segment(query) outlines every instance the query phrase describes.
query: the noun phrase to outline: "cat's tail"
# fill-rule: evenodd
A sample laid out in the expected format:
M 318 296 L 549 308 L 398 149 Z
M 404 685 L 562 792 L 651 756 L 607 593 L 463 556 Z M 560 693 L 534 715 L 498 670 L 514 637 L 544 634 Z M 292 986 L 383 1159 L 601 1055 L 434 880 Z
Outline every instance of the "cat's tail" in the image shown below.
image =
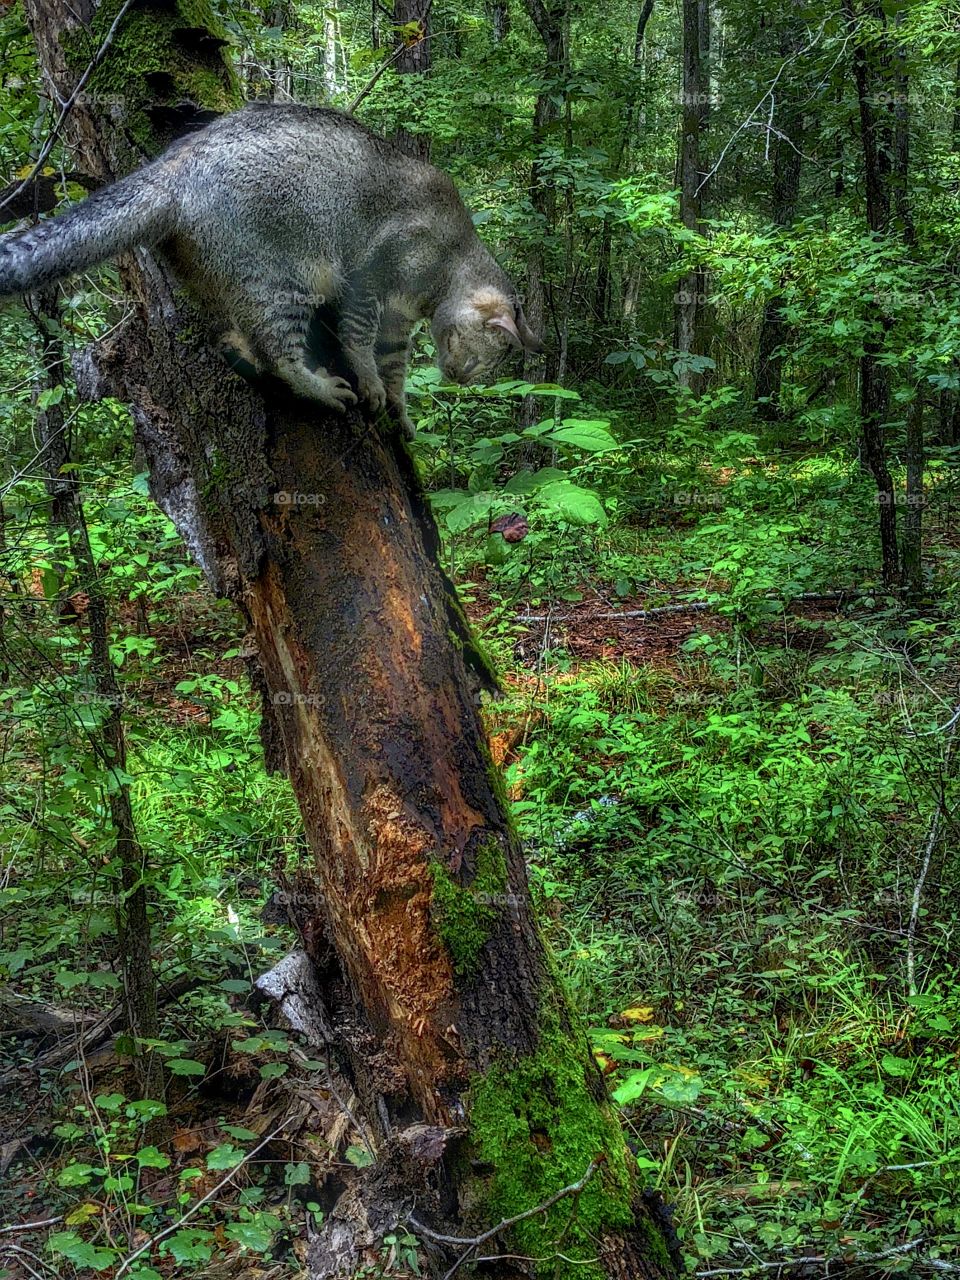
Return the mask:
M 174 228 L 175 205 L 171 173 L 161 159 L 96 192 L 65 213 L 45 220 L 25 230 L 0 236 L 0 298 L 19 294 L 45 285 L 98 264 L 135 245 L 152 246 L 170 235 Z

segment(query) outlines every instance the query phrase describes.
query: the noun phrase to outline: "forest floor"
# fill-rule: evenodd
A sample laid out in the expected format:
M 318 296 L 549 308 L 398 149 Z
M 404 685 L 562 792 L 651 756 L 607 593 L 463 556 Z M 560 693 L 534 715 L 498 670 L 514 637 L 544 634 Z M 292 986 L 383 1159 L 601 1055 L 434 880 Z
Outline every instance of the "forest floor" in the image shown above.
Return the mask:
M 484 710 L 493 752 L 504 768 L 542 922 L 618 1103 L 644 1179 L 669 1201 L 689 1268 L 699 1274 L 816 1270 L 839 1265 L 860 1275 L 960 1268 L 960 1042 L 952 727 L 960 633 L 949 511 L 936 518 L 929 598 L 907 612 L 874 588 L 868 506 L 851 512 L 797 491 L 796 474 L 773 490 L 745 467 L 725 508 L 573 532 L 563 554 L 533 534 L 523 561 L 494 566 L 461 546 L 460 578 L 469 611 L 503 675 L 505 697 Z M 264 773 L 256 716 L 229 610 L 209 598 L 163 536 L 156 558 L 164 573 L 125 583 L 114 619 L 128 714 L 135 806 L 152 867 L 156 960 L 164 985 L 165 1116 L 144 1112 L 115 1038 L 77 1052 L 79 1032 L 117 1001 L 110 889 L 96 854 L 100 792 L 69 744 L 38 714 L 7 746 L 4 819 L 15 846 L 4 880 L 7 1033 L 0 1042 L 0 1163 L 6 1224 L 59 1220 L 0 1239 L 8 1277 L 60 1274 L 112 1274 L 118 1259 L 173 1225 L 140 1277 L 298 1275 L 309 1223 L 367 1154 L 334 1105 L 329 1079 L 264 1022 L 250 983 L 290 947 L 292 932 L 270 905 L 277 873 L 294 869 L 306 852 L 287 782 Z M 152 515 L 120 484 L 113 517 L 141 547 Z M 414 1275 L 415 1241 L 388 1241 L 370 1275 Z M 48 628 L 49 645 L 69 677 L 81 628 Z M 294 1097 L 306 1103 L 292 1132 L 250 1155 Z M 68 1029 L 30 1025 L 43 1009 L 79 1017 Z M 213 1191 L 209 1205 L 178 1227 L 176 1218 Z M 628 617 L 696 600 L 707 608 Z M 26 720 L 26 692 L 14 688 L 10 705 Z M 780 499 L 789 487 L 796 500 L 787 519 Z M 121 539 L 104 516 L 101 541 Z

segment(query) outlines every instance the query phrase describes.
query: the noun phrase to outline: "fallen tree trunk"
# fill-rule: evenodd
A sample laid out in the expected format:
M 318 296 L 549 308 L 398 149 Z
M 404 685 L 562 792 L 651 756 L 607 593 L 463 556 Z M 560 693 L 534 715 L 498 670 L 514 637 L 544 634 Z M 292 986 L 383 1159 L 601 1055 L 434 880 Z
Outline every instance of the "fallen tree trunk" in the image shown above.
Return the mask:
M 371 1236 L 414 1208 L 437 1275 L 466 1257 L 469 1240 L 483 1238 L 483 1254 L 509 1253 L 487 1275 L 655 1277 L 672 1269 L 662 1240 L 644 1205 L 629 1154 L 582 1030 L 577 1026 L 534 922 L 521 851 L 478 718 L 478 690 L 493 681 L 439 563 L 436 530 L 404 446 L 359 417 L 326 416 L 269 382 L 254 390 L 226 370 L 154 261 L 140 254 L 121 268 L 137 309 L 134 319 L 79 369 L 88 395 L 111 394 L 130 403 L 154 496 L 175 523 L 215 589 L 234 601 L 245 617 L 262 674 L 266 713 L 278 731 L 313 856 L 310 877 L 299 882 L 301 935 L 329 1003 L 329 1021 L 381 1154 L 369 1179 L 344 1195 L 311 1249 L 314 1276 L 347 1276 L 369 1258 Z M 180 129 L 237 103 L 236 88 L 222 58 L 222 39 L 203 0 L 105 1 L 96 12 L 67 0 L 25 0 L 44 69 L 65 101 L 93 60 L 97 63 L 69 120 L 82 171 L 107 179 L 156 151 Z

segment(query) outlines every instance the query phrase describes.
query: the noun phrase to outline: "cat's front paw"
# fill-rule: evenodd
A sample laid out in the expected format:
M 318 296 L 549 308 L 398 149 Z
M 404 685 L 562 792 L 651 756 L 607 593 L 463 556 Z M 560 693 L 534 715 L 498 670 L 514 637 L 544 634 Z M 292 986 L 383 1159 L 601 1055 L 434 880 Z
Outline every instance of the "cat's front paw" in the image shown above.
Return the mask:
M 387 406 L 387 394 L 383 383 L 378 375 L 358 375 L 358 388 L 361 399 L 375 416 L 381 414 Z

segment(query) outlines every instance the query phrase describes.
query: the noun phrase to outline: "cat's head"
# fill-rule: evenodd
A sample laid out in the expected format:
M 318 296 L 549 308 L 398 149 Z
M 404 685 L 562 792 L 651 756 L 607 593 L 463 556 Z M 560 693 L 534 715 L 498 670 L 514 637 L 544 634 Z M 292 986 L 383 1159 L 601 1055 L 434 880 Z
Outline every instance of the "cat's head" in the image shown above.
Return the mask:
M 504 358 L 514 350 L 541 352 L 543 348 L 528 324 L 518 301 L 498 288 L 485 287 L 476 289 L 460 298 L 447 301 L 439 307 L 433 319 L 432 330 L 437 350 L 437 362 L 445 379 L 462 384 L 489 381 Z

